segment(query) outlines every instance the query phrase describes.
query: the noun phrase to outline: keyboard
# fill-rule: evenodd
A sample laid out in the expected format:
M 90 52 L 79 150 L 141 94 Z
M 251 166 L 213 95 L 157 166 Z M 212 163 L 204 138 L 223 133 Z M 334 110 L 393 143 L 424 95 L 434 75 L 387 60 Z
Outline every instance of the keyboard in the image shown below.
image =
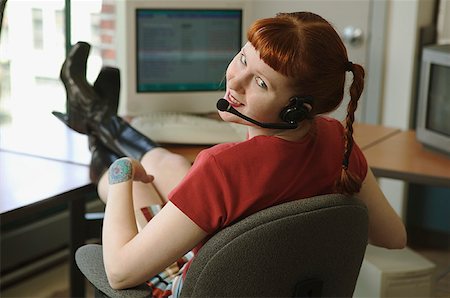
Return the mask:
M 201 116 L 189 114 L 170 112 L 160 112 L 134 117 L 130 123 L 133 127 L 156 142 L 161 143 L 210 145 L 229 142 L 236 142 L 246 140 L 247 131 L 246 126 L 238 124 L 230 123 Z

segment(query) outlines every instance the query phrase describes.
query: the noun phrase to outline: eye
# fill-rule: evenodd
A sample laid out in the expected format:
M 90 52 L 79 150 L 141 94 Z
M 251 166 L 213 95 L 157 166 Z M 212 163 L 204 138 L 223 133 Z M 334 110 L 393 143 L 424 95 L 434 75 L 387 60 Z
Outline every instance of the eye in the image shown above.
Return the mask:
M 255 79 L 257 84 L 258 84 L 259 87 L 266 89 L 267 87 L 266 83 L 259 77 L 256 77 Z
M 240 61 L 243 65 L 247 65 L 246 55 L 245 57 L 245 55 L 241 53 L 240 57 Z

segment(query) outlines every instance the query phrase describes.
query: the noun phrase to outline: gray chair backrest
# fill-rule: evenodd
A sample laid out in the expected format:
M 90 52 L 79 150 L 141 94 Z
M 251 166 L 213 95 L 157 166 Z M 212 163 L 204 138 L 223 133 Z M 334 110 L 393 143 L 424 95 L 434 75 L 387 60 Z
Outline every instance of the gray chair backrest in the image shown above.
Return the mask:
M 197 255 L 188 271 L 181 293 L 182 297 L 229 297 L 233 296 L 260 297 L 280 297 L 305 296 L 317 294 L 326 297 L 352 297 L 367 244 L 368 234 L 368 219 L 367 208 L 360 200 L 337 194 L 330 194 L 286 203 L 260 211 L 221 231 L 208 241 Z M 307 288 L 301 289 L 302 284 Z
M 330 194 L 281 204 L 258 212 L 222 230 L 206 242 L 193 261 L 187 273 L 181 293 L 181 297 L 236 297 L 241 296 L 252 297 L 312 297 L 316 296 L 333 297 L 351 297 L 353 293 L 367 244 L 368 234 L 368 217 L 366 207 L 360 200 L 337 194 Z M 145 286 L 133 289 L 117 291 L 110 288 L 105 275 L 100 245 L 85 245 L 76 252 L 76 261 L 82 272 L 93 285 L 108 297 L 147 297 L 149 293 Z

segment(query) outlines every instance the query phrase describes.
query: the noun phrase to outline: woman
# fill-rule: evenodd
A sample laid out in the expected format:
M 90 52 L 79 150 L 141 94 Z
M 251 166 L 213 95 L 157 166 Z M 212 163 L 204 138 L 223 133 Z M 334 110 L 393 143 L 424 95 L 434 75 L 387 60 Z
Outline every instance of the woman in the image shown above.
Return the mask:
M 109 282 L 113 288 L 125 288 L 134 286 L 152 278 L 191 250 L 195 253 L 217 231 L 259 210 L 285 202 L 327 193 L 337 192 L 357 196 L 367 205 L 369 213 L 369 243 L 388 248 L 403 248 L 406 242 L 406 235 L 403 223 L 393 210 L 382 193 L 361 151 L 352 138 L 354 115 L 364 84 L 364 69 L 359 65 L 349 62 L 345 48 L 337 33 L 327 21 L 312 12 L 280 13 L 276 17 L 256 21 L 248 31 L 248 42 L 229 64 L 226 73 L 227 88 L 224 98 L 235 110 L 260 122 L 294 124 L 292 129 L 282 128 L 262 128 L 226 111 L 218 112 L 223 120 L 248 125 L 248 139 L 243 142 L 217 145 L 200 153 L 192 167 L 185 159 L 162 148 L 136 131 L 115 114 L 117 107 L 116 95 L 109 89 L 101 87 L 105 76 L 102 72 L 93 88 L 86 84 L 83 73 L 82 78 L 76 78 L 76 67 L 66 64 L 61 75 L 67 89 L 69 104 L 68 115 L 56 114 L 72 128 L 89 135 L 93 155 L 92 178 L 98 181 L 98 194 L 107 201 L 103 230 L 103 245 L 105 266 Z M 336 110 L 343 98 L 346 71 L 353 74 L 345 129 L 337 120 L 318 115 Z M 141 207 L 158 204 L 165 206 L 138 232 L 135 213 L 139 216 Z M 182 278 L 177 277 L 167 290 L 150 281 L 156 295 L 176 295 L 182 285 Z M 112 162 L 109 172 L 101 171 Z M 188 262 L 181 272 L 188 271 Z M 77 117 L 83 112 L 87 117 Z M 126 157 L 113 161 L 121 155 Z

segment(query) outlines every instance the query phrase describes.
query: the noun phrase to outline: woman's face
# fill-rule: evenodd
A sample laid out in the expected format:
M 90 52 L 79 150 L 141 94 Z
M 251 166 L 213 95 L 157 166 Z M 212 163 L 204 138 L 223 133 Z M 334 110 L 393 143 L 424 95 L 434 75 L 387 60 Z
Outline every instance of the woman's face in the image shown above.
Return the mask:
M 237 110 L 241 113 L 262 122 L 278 123 L 282 122 L 279 116 L 282 109 L 287 106 L 291 97 L 295 95 L 292 86 L 291 79 L 275 71 L 262 60 L 260 58 L 259 53 L 248 41 L 246 44 L 230 63 L 227 69 L 226 74 L 227 85 L 226 93 L 224 98 Z M 222 119 L 226 121 L 240 123 L 248 125 L 254 125 L 228 112 L 219 112 Z

